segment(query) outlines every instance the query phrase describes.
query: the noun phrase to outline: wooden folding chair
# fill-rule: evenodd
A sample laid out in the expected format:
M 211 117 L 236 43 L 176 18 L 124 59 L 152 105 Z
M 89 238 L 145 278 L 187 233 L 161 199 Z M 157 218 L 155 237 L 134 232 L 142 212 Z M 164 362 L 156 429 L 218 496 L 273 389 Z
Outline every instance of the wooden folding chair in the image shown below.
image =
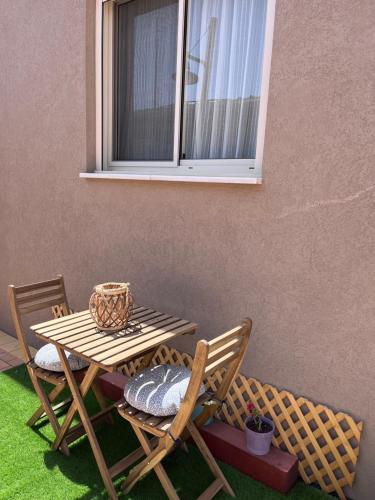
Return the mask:
M 133 468 L 121 487 L 128 493 L 140 478 L 154 469 L 169 499 L 175 500 L 179 498 L 161 463 L 164 458 L 172 451 L 177 443 L 191 437 L 202 454 L 215 479 L 199 498 L 201 500 L 211 499 L 221 489 L 233 497 L 234 493 L 200 434 L 198 427 L 209 419 L 223 402 L 237 373 L 247 348 L 251 330 L 252 323 L 250 319 L 245 319 L 242 324 L 209 342 L 201 339 L 197 344 L 189 385 L 182 405 L 178 413 L 171 417 L 156 417 L 137 410 L 125 401 L 121 401 L 118 405 L 119 414 L 131 424 L 147 457 Z M 207 392 L 202 396 L 198 397 L 202 381 L 221 368 L 226 369 L 221 383 L 214 394 Z M 139 458 L 139 450 L 135 450 L 131 455 L 120 462 L 129 466 L 135 458 Z M 198 417 L 193 421 L 192 414 L 195 407 L 203 404 L 204 409 Z M 150 441 L 146 433 L 156 436 Z
M 55 412 L 66 406 L 71 402 L 71 397 L 53 406 L 53 403 L 67 385 L 65 376 L 63 372 L 53 372 L 39 367 L 35 364 L 26 340 L 26 333 L 22 321 L 23 315 L 44 309 L 52 310 L 53 315 L 57 317 L 71 314 L 68 302 L 63 277 L 59 275 L 56 279 L 17 287 L 13 285 L 7 286 L 11 312 L 22 355 L 35 390 L 42 403 L 27 422 L 28 426 L 32 427 L 42 418 L 47 416 L 56 435 L 61 430 Z M 96 398 L 102 408 L 106 404 L 97 384 L 93 388 Z M 50 393 L 46 395 L 40 380 L 47 381 L 55 386 Z M 67 440 L 63 440 L 59 448 L 64 454 L 69 455 Z M 82 378 L 85 369 L 75 372 L 76 378 Z

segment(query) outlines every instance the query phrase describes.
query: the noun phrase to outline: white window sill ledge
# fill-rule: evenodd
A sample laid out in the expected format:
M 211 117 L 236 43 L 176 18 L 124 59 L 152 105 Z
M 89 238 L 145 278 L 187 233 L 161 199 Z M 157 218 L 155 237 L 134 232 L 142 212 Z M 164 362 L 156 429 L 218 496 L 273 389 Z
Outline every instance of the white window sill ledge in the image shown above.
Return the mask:
M 90 179 L 113 180 L 130 180 L 153 181 L 185 182 L 215 183 L 238 184 L 262 184 L 262 178 L 258 177 L 229 177 L 221 176 L 213 177 L 215 176 L 177 175 L 170 176 L 164 175 L 134 174 L 128 173 L 101 172 L 85 172 L 80 174 L 80 178 Z

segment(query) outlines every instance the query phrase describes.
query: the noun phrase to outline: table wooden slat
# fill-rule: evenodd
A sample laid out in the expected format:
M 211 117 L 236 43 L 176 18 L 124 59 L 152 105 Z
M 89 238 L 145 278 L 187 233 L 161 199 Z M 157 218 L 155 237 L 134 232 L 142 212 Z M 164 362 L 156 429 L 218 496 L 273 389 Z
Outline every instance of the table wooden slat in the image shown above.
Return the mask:
M 166 315 L 162 315 L 161 317 L 157 318 L 153 321 L 142 323 L 140 330 L 136 330 L 130 333 L 125 335 L 126 344 L 128 345 L 128 342 L 133 339 L 141 336 L 142 337 L 148 333 L 153 331 L 159 328 L 167 326 L 171 323 L 175 322 L 176 318 Z M 124 345 L 124 337 L 118 337 L 107 340 L 108 344 L 106 346 L 106 350 L 111 349 L 119 345 Z M 97 354 L 101 350 L 99 344 L 99 350 L 94 352 L 90 353 L 90 355 Z
M 38 331 L 39 334 L 43 333 L 51 332 L 51 333 L 57 329 L 62 329 L 65 331 L 69 325 L 77 325 L 80 321 L 91 320 L 93 324 L 95 324 L 92 319 L 89 310 L 86 310 L 78 312 L 72 314 L 38 324 L 34 325 L 30 328 L 34 331 Z M 133 313 L 140 311 L 137 310 L 147 310 L 148 308 L 140 306 L 136 306 L 133 310 Z
M 83 337 L 79 335 L 74 336 L 69 339 L 64 339 L 65 345 L 74 348 L 79 348 L 90 343 L 99 342 L 107 343 L 111 343 L 117 341 L 121 343 L 128 340 L 129 338 L 137 332 L 137 328 L 138 322 L 128 326 L 125 331 L 123 330 L 114 333 L 108 332 L 104 332 L 96 329 L 95 333 L 89 336 Z M 147 325 L 146 320 L 141 324 Z
M 34 325 L 31 328 L 39 338 L 63 348 L 109 371 L 113 371 L 118 366 L 133 358 L 137 357 L 163 343 L 180 335 L 194 333 L 197 325 L 188 321 L 141 306 L 136 306 L 130 319 L 130 323 L 126 330 L 122 330 L 118 332 L 106 332 L 100 330 L 92 319 L 89 311 L 82 311 L 71 315 Z
M 85 310 L 65 316 L 37 324 L 30 327 L 33 331 L 37 330 L 41 332 L 45 330 L 45 331 L 52 330 L 61 326 L 65 323 L 70 324 L 74 323 L 83 316 L 91 317 L 89 311 L 90 310 Z
M 65 328 L 56 335 L 55 332 L 51 335 L 48 333 L 43 334 L 52 340 L 62 342 L 66 344 L 70 342 L 77 341 L 82 338 L 85 339 L 91 336 L 100 334 L 100 337 L 114 335 L 109 332 L 100 331 L 97 326 L 90 316 L 90 319 L 86 321 L 84 326 L 75 329 L 75 325 L 69 325 L 68 329 Z M 139 320 L 149 316 L 154 311 L 150 310 L 139 312 L 132 317 L 132 321 L 136 320 L 139 321 Z
M 146 352 L 151 349 L 163 343 L 176 337 L 176 336 L 194 332 L 198 325 L 192 323 L 188 323 L 188 324 L 176 329 L 173 331 L 165 333 L 155 338 L 136 346 L 133 348 L 126 351 L 127 359 L 131 359 L 137 356 L 141 347 L 142 351 L 140 352 Z M 120 354 L 104 360 L 102 363 L 105 365 L 110 365 L 115 364 L 120 362 L 122 354 Z M 92 358 L 95 360 L 95 357 Z
M 60 321 L 62 318 L 55 319 L 56 324 L 52 324 L 45 327 L 37 325 L 32 326 L 31 329 L 39 334 L 41 334 L 48 338 L 54 338 L 55 336 L 67 334 L 80 328 L 86 327 L 88 328 L 93 327 L 98 328 L 90 315 L 89 311 L 85 311 L 84 315 L 80 313 L 75 313 L 65 317 L 65 321 L 63 322 Z M 140 312 L 137 311 L 137 314 L 147 309 L 142 307 Z
M 98 336 L 93 336 L 86 345 L 84 351 L 85 354 L 90 356 L 98 353 L 105 349 L 112 348 L 118 343 L 123 343 L 124 339 L 123 337 L 116 337 L 112 338 L 107 336 L 97 337 Z M 142 330 L 150 326 L 154 326 L 155 329 L 168 315 L 161 315 L 140 323 L 138 327 L 126 335 L 126 339 L 127 341 L 135 337 L 144 334 L 138 329 Z M 71 347 L 75 348 L 75 345 L 71 345 Z
M 148 340 L 164 333 L 168 331 L 172 331 L 176 328 L 183 325 L 189 323 L 184 320 L 179 320 L 176 318 L 172 318 L 164 321 L 162 326 L 157 324 L 155 327 L 148 327 L 142 330 L 138 335 L 134 335 L 132 338 L 128 339 L 124 342 L 115 342 L 116 345 L 113 346 L 114 343 L 111 343 L 111 347 L 103 352 L 95 355 L 92 357 L 100 361 L 110 356 L 118 354 Z M 165 322 L 169 322 L 165 325 L 164 324 Z

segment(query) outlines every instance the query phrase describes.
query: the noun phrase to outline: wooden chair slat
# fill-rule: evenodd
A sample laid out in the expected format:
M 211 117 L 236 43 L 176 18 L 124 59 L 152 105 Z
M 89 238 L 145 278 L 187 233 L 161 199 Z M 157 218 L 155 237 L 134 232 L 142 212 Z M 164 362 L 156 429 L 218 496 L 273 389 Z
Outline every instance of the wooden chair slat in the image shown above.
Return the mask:
M 145 413 L 141 411 L 135 415 L 136 419 L 140 422 L 144 422 L 143 423 L 149 418 L 149 414 Z
M 209 348 L 209 353 L 217 349 L 228 342 L 234 338 L 241 338 L 241 332 L 242 326 L 240 325 L 219 336 L 208 342 Z
M 164 436 L 168 427 L 169 421 L 173 421 L 173 418 L 174 417 L 162 420 L 159 425 L 148 425 L 146 421 L 148 418 L 152 418 L 152 416 L 139 411 L 130 405 L 125 406 L 123 405 L 116 405 L 119 413 L 122 417 L 131 422 L 135 423 L 147 432 L 159 437 Z M 161 429 L 160 426 L 164 423 L 165 430 Z M 139 420 L 138 416 L 142 417 Z M 166 420 L 169 420 L 167 425 Z
M 23 314 L 27 314 L 33 312 L 51 307 L 55 305 L 61 304 L 64 300 L 64 296 L 59 296 L 54 298 L 36 303 L 26 306 L 20 306 L 19 309 L 22 315 Z
M 50 298 L 57 296 L 63 299 L 64 301 L 63 293 L 61 287 L 59 286 L 60 287 L 55 287 L 52 289 L 48 289 L 44 291 L 37 293 L 22 295 L 19 298 L 17 295 L 17 304 L 19 305 L 27 303 L 32 303 L 38 301 L 39 303 L 40 299 L 42 299 L 48 297 L 52 297 Z
M 205 372 L 205 376 L 209 376 L 210 374 L 223 367 L 233 360 L 237 357 L 239 353 L 239 349 L 235 349 L 237 350 L 232 350 L 228 352 L 223 356 L 220 357 L 206 367 Z
M 123 396 L 120 400 L 115 403 L 116 408 L 127 408 L 125 407 L 129 406 L 129 404 L 125 399 Z
M 231 339 L 224 344 L 221 345 L 221 346 L 214 350 L 209 351 L 208 357 L 208 361 L 211 363 L 218 359 L 220 357 L 224 355 L 228 352 L 240 346 L 242 340 L 240 337 L 236 337 Z
M 163 417 L 154 416 L 150 416 L 146 419 L 145 423 L 150 426 L 152 427 L 156 427 L 163 419 Z
M 36 290 L 43 288 L 46 288 L 54 286 L 60 286 L 61 282 L 60 278 L 56 278 L 56 279 L 40 282 L 35 283 L 27 285 L 14 287 L 15 292 L 17 296 L 24 293 Z
M 128 402 L 124 399 L 120 402 L 116 403 L 116 407 L 123 410 L 124 413 L 134 418 L 138 421 L 143 423 L 142 429 L 147 430 L 147 427 L 156 428 L 161 431 L 166 432 L 169 428 L 174 420 L 175 416 L 170 416 L 164 417 L 151 415 L 144 412 L 141 412 L 127 403 Z M 208 392 L 199 397 L 196 403 L 196 406 L 199 406 L 208 400 L 212 397 Z
M 160 436 L 164 435 L 167 430 L 170 426 L 173 421 L 174 417 L 157 417 L 140 411 L 130 405 L 125 401 L 120 404 L 115 404 L 120 414 L 125 418 L 129 420 L 136 421 L 146 431 Z M 151 431 L 155 428 L 155 432 Z
M 63 372 L 52 372 L 39 367 L 39 366 L 34 363 L 30 363 L 30 366 L 37 377 L 42 379 L 55 385 L 66 382 L 65 376 Z
M 8 285 L 8 296 L 10 305 L 11 313 L 20 347 L 24 360 L 27 363 L 33 359 L 28 346 L 23 324 L 21 319 L 22 315 L 45 308 L 48 309 L 50 315 L 50 307 L 56 304 L 55 296 L 56 296 L 55 288 L 51 292 L 51 296 L 55 298 L 48 300 L 48 296 L 44 296 L 42 301 L 43 305 L 37 303 L 37 304 L 28 305 L 26 302 L 20 305 L 17 300 L 20 293 L 27 291 L 29 294 L 36 290 L 40 291 L 41 289 L 51 287 L 51 285 L 58 285 L 59 293 L 62 297 L 62 300 L 59 300 L 59 305 L 62 305 L 63 310 L 67 315 L 69 311 L 69 305 L 67 300 L 63 278 L 61 275 L 56 279 L 34 284 L 17 287 L 13 285 Z M 39 391 L 39 387 L 35 390 Z M 53 411 L 50 408 L 49 412 Z
M 156 427 L 161 431 L 165 433 L 171 426 L 174 420 L 175 416 L 171 416 L 164 418 Z
M 126 406 L 128 407 L 123 408 L 124 413 L 125 413 L 130 416 L 135 417 L 139 412 L 139 410 L 130 405 Z

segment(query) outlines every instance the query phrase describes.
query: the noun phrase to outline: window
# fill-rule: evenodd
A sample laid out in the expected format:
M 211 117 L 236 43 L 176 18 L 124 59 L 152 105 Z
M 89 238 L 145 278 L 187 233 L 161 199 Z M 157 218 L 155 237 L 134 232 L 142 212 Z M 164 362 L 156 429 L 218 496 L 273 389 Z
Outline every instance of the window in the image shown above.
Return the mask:
M 261 178 L 261 167 L 273 26 L 274 0 L 97 0 L 97 75 L 98 133 L 97 166 L 99 170 L 152 175 Z

